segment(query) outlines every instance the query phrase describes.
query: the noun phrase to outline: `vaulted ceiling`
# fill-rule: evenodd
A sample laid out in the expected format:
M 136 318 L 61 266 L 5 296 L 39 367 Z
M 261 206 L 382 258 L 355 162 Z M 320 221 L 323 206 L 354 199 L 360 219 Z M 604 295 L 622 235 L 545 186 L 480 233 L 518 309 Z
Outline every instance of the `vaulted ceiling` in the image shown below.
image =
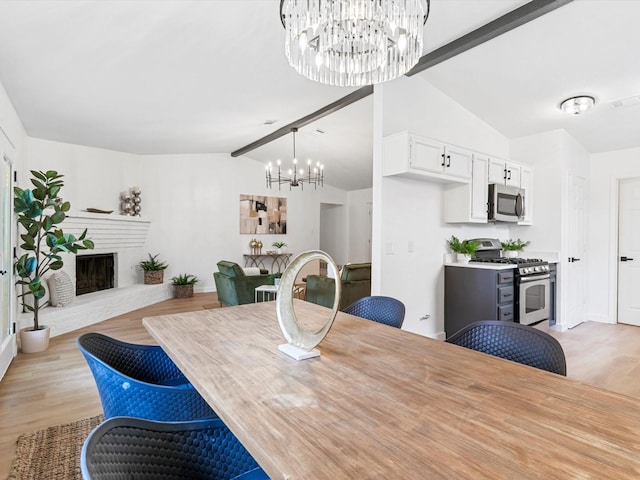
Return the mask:
M 1 0 L 0 5 L 0 79 L 30 136 L 141 154 L 161 153 L 230 153 L 356 90 L 321 85 L 302 78 L 288 65 L 283 52 L 284 32 L 278 17 L 279 0 L 141 1 L 61 1 Z M 640 41 L 640 2 L 625 0 L 576 0 L 529 23 L 418 74 L 508 137 L 512 138 L 563 127 L 592 153 L 640 146 L 640 97 L 640 66 L 632 53 Z M 326 164 L 326 183 L 349 190 L 371 186 L 372 128 L 372 97 L 368 97 L 300 129 L 297 140 L 298 155 L 319 160 Z M 431 13 L 425 28 L 425 54 L 524 4 L 521 0 L 431 0 Z M 291 135 L 287 135 L 245 155 L 261 162 L 292 157 Z M 576 94 L 590 94 L 596 98 L 596 107 L 583 115 L 570 116 L 559 111 L 559 101 Z

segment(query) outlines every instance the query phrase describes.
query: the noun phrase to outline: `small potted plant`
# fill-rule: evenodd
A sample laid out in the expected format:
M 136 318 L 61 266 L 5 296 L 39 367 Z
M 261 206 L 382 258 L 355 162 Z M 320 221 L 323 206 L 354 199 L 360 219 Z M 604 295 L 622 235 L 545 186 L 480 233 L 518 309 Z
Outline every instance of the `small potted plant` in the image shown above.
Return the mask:
M 523 250 L 527 246 L 531 243 L 528 241 L 524 242 L 519 239 L 513 240 L 511 239 L 501 242 L 501 245 L 504 252 L 504 257 L 510 258 L 517 257 L 519 252 Z
M 472 240 L 465 240 L 461 241 L 456 237 L 452 235 L 448 242 L 449 247 L 456 255 L 456 259 L 458 263 L 468 263 L 473 255 L 474 256 L 477 249 L 479 245 L 479 242 Z
M 279 286 L 280 280 L 282 276 L 282 272 L 277 272 L 268 275 L 268 280 L 269 284 L 277 286 Z
M 288 243 L 276 241 L 278 242 L 273 242 L 271 246 L 276 247 L 278 255 L 282 253 L 282 249 L 288 245 L 286 244 Z
M 144 271 L 144 285 L 160 284 L 163 283 L 164 277 L 164 270 L 169 266 L 165 263 L 158 260 L 159 254 L 154 255 L 148 254 L 148 260 L 141 261 L 139 264 L 140 268 Z
M 188 298 L 193 297 L 194 291 L 194 285 L 199 281 L 197 277 L 193 275 L 187 274 L 181 274 L 177 276 L 171 278 L 174 289 L 174 298 Z
M 18 222 L 24 231 L 20 236 L 23 243 L 19 246 L 25 253 L 15 259 L 14 266 L 17 277 L 16 284 L 23 288 L 22 292 L 19 296 L 25 309 L 33 313 L 33 327 L 20 330 L 21 348 L 24 353 L 33 353 L 43 351 L 49 346 L 50 327 L 39 324 L 39 311 L 42 306 L 41 301 L 46 292 L 43 280 L 45 274 L 50 271 L 60 270 L 64 264 L 61 253 L 77 254 L 79 250 L 94 249 L 94 243 L 86 237 L 86 228 L 79 237 L 63 232 L 58 225 L 66 219 L 66 214 L 70 209 L 70 203 L 64 201 L 59 197 L 60 191 L 63 186 L 62 175 L 55 171 L 32 171 L 32 189 L 14 188 L 14 211 L 18 217 Z M 27 300 L 30 296 L 33 300 L 31 306 Z

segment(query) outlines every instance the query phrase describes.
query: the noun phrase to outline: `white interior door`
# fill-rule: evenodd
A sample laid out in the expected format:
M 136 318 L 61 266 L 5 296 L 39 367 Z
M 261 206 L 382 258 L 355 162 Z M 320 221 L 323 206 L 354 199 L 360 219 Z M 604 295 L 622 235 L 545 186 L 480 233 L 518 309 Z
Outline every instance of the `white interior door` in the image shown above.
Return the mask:
M 619 210 L 618 227 L 619 231 L 618 260 L 618 322 L 633 325 L 640 326 L 640 178 L 619 181 Z
M 3 154 L 0 160 L 0 378 L 2 378 L 15 354 L 16 350 L 16 342 L 12 327 L 12 257 L 11 253 L 12 221 L 11 205 L 12 193 L 12 168 L 7 158 Z
M 586 182 L 584 178 L 571 175 L 569 179 L 569 208 L 568 257 L 567 267 L 563 272 L 567 277 L 564 283 L 568 289 L 566 314 L 567 318 L 567 327 L 571 328 L 586 320 L 586 280 L 585 276 L 586 270 L 585 260 L 586 246 L 586 225 L 585 192 Z

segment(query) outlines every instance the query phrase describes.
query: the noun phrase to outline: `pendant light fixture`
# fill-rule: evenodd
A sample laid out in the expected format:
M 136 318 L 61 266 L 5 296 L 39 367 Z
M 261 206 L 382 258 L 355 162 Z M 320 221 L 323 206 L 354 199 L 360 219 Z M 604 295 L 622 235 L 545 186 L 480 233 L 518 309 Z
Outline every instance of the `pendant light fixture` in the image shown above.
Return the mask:
M 312 80 L 329 85 L 356 87 L 384 82 L 405 74 L 418 62 L 423 50 L 423 28 L 429 15 L 430 0 L 280 0 L 280 17 L 286 32 L 285 41 L 285 52 L 291 66 L 299 73 Z
M 310 158 L 307 162 L 307 171 L 305 177 L 305 168 L 298 168 L 296 153 L 296 134 L 299 128 L 291 128 L 293 139 L 293 167 L 287 170 L 286 175 L 282 172 L 281 160 L 277 160 L 275 168 L 270 161 L 266 168 L 266 183 L 268 188 L 272 188 L 273 184 L 277 183 L 280 191 L 282 184 L 289 184 L 289 188 L 300 186 L 303 191 L 305 183 L 312 185 L 317 189 L 318 185 L 323 187 L 324 173 L 324 166 L 318 162 L 313 167 Z

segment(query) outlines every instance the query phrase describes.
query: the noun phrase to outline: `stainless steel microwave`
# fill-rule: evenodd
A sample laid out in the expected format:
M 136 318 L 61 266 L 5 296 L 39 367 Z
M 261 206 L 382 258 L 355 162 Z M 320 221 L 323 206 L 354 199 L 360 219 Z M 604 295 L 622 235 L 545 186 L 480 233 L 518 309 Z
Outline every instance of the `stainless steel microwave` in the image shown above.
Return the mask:
M 490 221 L 509 222 L 517 222 L 523 220 L 525 209 L 525 190 L 515 187 L 498 184 L 489 184 L 488 217 Z

